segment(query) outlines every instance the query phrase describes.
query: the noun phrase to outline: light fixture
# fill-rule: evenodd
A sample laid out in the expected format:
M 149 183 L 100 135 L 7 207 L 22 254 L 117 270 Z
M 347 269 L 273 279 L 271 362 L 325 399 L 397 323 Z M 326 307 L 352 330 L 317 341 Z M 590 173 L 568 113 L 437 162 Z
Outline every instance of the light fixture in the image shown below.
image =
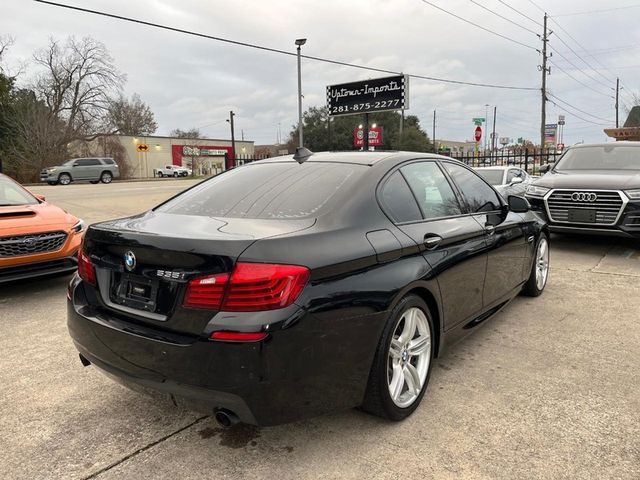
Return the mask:
M 357 128 L 362 129 L 363 127 L 363 125 L 361 124 L 357 126 L 359 127 Z
M 295 41 L 295 45 L 300 46 L 304 45 L 305 44 L 307 40 L 306 38 L 301 38 L 303 39 L 296 39 Z
M 378 124 L 374 123 L 370 126 L 375 129 L 377 126 L 377 125 Z

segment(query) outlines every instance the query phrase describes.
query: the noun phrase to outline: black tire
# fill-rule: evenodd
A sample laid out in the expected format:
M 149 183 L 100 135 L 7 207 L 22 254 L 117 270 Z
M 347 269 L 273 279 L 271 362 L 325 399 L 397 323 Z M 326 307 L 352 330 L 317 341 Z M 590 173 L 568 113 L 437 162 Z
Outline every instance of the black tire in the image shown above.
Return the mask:
M 107 171 L 104 172 L 103 171 L 100 177 L 100 181 L 105 184 L 108 184 L 112 182 L 113 177 L 111 173 Z
M 421 403 L 427 388 L 432 368 L 434 355 L 434 326 L 431 314 L 425 302 L 418 295 L 410 294 L 402 299 L 392 311 L 388 319 L 376 351 L 370 373 L 363 403 L 360 408 L 369 413 L 387 419 L 395 421 L 401 421 L 413 413 Z M 409 406 L 401 408 L 394 402 L 389 391 L 388 376 L 389 350 L 394 333 L 399 325 L 404 312 L 413 307 L 420 309 L 425 315 L 427 320 L 431 339 L 428 366 L 425 379 L 418 395 Z
M 179 176 L 177 172 L 174 172 L 173 174 L 174 178 L 177 178 Z
M 524 296 L 536 297 L 542 294 L 548 280 L 549 259 L 548 255 L 549 251 L 549 235 L 542 231 L 538 240 L 534 253 L 530 275 L 521 292 Z M 539 259 L 538 257 L 543 244 L 546 244 L 546 259 L 547 267 L 544 281 L 541 287 L 538 281 L 538 265 Z
M 53 186 L 57 185 L 58 182 L 56 181 L 48 181 L 48 183 L 47 181 L 48 185 Z
M 58 183 L 62 185 L 67 185 L 71 183 L 72 181 L 72 179 L 70 175 L 66 173 L 61 173 L 58 178 Z
M 99 180 L 91 180 L 90 183 L 93 184 L 97 184 L 101 181 Z

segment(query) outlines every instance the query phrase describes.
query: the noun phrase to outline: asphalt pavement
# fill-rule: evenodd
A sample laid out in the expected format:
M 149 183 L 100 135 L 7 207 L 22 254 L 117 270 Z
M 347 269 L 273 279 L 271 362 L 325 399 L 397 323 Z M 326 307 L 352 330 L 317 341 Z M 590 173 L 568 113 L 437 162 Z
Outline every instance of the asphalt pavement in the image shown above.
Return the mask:
M 519 297 L 493 319 L 435 361 L 433 374 L 423 403 L 413 416 L 401 423 L 391 423 L 351 410 L 278 427 L 260 428 L 242 425 L 222 431 L 211 417 L 177 409 L 167 400 L 142 396 L 116 384 L 92 367 L 83 368 L 66 330 L 66 277 L 38 280 L 0 288 L 0 478 L 41 479 L 200 478 L 249 479 L 419 478 L 448 479 L 640 479 L 640 247 L 632 242 L 618 239 L 598 239 L 553 235 L 550 279 L 545 293 L 539 298 Z M 90 222 L 139 213 L 195 183 L 186 179 L 149 182 L 30 187 L 51 201 Z

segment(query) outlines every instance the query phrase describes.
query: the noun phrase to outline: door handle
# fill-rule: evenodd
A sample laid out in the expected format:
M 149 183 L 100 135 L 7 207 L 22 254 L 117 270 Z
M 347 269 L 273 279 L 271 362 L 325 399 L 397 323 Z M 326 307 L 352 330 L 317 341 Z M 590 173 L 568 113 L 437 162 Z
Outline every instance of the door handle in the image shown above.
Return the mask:
M 425 246 L 427 250 L 430 250 L 436 248 L 440 243 L 443 239 L 439 235 L 433 234 L 426 234 L 423 241 Z

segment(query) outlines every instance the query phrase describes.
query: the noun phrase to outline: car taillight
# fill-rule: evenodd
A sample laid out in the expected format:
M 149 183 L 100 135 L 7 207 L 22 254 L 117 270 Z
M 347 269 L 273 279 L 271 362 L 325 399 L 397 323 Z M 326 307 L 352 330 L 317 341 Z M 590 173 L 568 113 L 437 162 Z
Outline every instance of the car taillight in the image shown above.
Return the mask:
M 183 304 L 187 307 L 198 308 L 206 308 L 219 310 L 221 306 L 227 283 L 229 278 L 228 274 L 217 275 L 197 278 L 191 281 L 188 285 Z
M 238 262 L 229 278 L 227 274 L 208 277 L 202 277 L 195 279 L 190 282 L 185 295 L 184 305 L 189 307 L 219 309 L 225 311 L 260 311 L 277 309 L 286 307 L 292 304 L 297 298 L 306 284 L 309 277 L 309 269 L 304 266 Z
M 85 250 L 80 250 L 78 254 L 78 273 L 81 278 L 85 281 L 91 285 L 95 287 L 97 283 L 96 278 L 95 268 L 91 261 L 89 257 L 84 251 Z

